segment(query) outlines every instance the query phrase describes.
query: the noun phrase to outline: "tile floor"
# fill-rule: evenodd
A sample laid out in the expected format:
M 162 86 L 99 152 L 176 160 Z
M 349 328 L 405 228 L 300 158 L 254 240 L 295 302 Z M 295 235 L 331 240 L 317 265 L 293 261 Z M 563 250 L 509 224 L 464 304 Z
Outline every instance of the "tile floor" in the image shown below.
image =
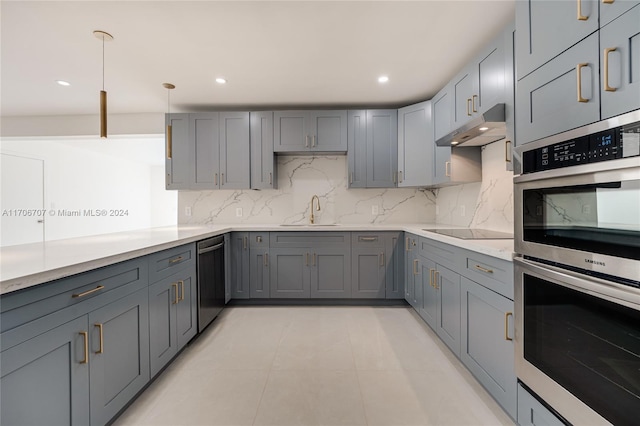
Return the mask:
M 199 338 L 192 342 L 146 391 L 116 420 L 115 425 L 476 425 L 513 425 L 512 421 L 435 335 L 410 308 L 398 307 L 235 307 L 227 309 Z

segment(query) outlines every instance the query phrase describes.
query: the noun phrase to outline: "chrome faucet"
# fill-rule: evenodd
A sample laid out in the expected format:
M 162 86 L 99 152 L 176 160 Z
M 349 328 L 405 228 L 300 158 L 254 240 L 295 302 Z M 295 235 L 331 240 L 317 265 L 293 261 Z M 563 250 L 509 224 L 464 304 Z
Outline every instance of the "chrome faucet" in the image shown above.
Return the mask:
M 311 200 L 311 204 L 310 208 L 311 212 L 310 219 L 310 223 L 313 224 L 315 223 L 314 208 L 314 200 L 317 200 L 317 206 L 316 210 L 319 211 L 321 210 L 320 205 L 319 199 L 317 195 L 313 195 L 312 199 Z

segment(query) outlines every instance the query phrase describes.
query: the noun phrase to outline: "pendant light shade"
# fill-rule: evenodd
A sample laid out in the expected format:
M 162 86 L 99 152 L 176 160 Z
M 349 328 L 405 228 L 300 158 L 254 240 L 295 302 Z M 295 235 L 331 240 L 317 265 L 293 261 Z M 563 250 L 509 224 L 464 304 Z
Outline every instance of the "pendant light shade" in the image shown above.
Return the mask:
M 166 130 L 166 153 L 167 159 L 172 159 L 172 127 L 171 123 L 170 94 L 171 90 L 175 89 L 175 85 L 168 83 L 163 83 L 162 86 L 167 89 L 168 109 L 168 114 Z
M 100 92 L 100 138 L 107 138 L 107 93 L 104 89 L 104 71 L 105 67 L 104 52 L 105 54 L 104 43 L 107 41 L 113 41 L 113 35 L 103 31 L 97 30 L 93 32 L 95 37 L 102 41 L 102 89 Z

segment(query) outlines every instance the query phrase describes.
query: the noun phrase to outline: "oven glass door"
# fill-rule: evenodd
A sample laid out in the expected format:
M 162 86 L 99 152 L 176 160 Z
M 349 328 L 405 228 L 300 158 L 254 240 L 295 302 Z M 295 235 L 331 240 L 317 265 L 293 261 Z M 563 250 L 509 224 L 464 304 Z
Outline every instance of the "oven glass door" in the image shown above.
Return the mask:
M 617 425 L 637 425 L 640 413 L 640 312 L 631 308 L 525 273 L 521 276 L 523 280 L 523 354 L 525 359 L 610 422 Z
M 640 260 L 640 179 L 635 180 L 613 181 L 600 183 L 525 189 L 522 194 L 522 237 L 524 241 L 629 259 Z

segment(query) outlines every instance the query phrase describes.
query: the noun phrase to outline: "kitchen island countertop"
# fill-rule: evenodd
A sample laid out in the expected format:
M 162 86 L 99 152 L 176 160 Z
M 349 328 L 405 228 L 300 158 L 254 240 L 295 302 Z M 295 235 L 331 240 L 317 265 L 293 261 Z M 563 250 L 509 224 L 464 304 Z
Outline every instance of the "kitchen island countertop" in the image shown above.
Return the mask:
M 0 295 L 102 267 L 188 243 L 234 231 L 321 231 L 350 232 L 405 231 L 465 249 L 510 261 L 513 257 L 513 239 L 493 240 L 465 240 L 425 231 L 424 228 L 452 228 L 452 225 L 437 225 L 430 223 L 422 224 L 379 224 L 299 225 L 285 226 L 273 224 L 182 225 L 154 228 L 20 245 L 0 248 Z

